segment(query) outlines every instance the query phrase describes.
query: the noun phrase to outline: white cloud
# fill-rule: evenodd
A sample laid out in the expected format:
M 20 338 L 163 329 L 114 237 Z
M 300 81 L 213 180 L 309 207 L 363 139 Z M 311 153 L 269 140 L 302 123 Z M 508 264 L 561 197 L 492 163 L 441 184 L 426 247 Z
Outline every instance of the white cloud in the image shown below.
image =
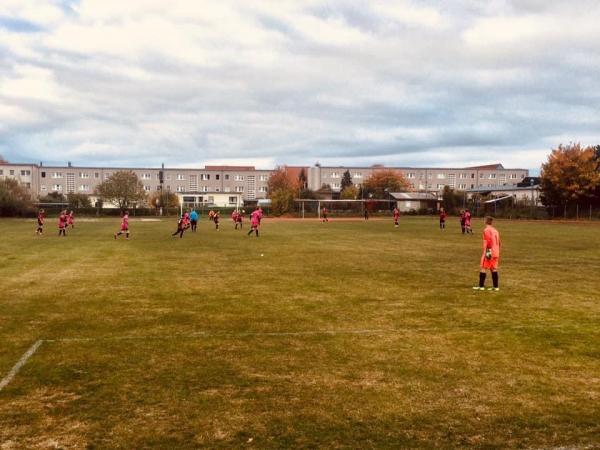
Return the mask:
M 598 69 L 600 65 L 599 32 L 600 7 L 592 1 L 564 2 L 461 1 L 448 3 L 401 0 L 396 2 L 259 0 L 250 3 L 228 0 L 217 2 L 182 0 L 81 0 L 66 7 L 58 0 L 2 0 L 0 8 L 0 118 L 0 152 L 10 159 L 53 160 L 67 157 L 79 163 L 198 164 L 203 161 L 281 163 L 329 163 L 460 164 L 501 161 L 520 166 L 537 166 L 542 152 L 564 140 L 595 139 L 600 107 Z

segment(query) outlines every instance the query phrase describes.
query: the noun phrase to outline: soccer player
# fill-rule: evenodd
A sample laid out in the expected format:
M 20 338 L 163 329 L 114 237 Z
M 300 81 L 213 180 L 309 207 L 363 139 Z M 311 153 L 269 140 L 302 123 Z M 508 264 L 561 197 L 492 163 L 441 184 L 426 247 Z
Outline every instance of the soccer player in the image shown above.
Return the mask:
M 442 206 L 439 211 L 439 222 L 440 230 L 445 230 L 445 223 L 447 215 L 447 214 Z
M 196 232 L 197 230 L 197 225 L 199 217 L 198 213 L 194 210 L 193 208 L 189 216 L 191 226 L 191 230 L 192 232 Z
M 472 235 L 473 233 L 472 227 L 471 224 L 471 214 L 469 210 L 467 210 L 469 209 L 465 210 L 465 232 Z
M 328 211 L 326 207 L 323 207 L 322 210 L 322 222 L 328 222 Z
M 394 223 L 395 227 L 399 227 L 399 220 L 400 212 L 397 206 L 396 206 L 393 211 L 393 213 Z
M 59 215 L 58 223 L 59 233 L 59 237 L 61 236 L 66 237 L 67 216 L 67 211 L 63 209 Z
M 212 221 L 214 218 L 214 214 L 216 213 L 212 210 L 210 210 L 208 214 L 208 219 Z
M 220 215 L 219 211 L 216 211 L 213 216 L 213 220 L 215 224 L 215 228 L 218 232 L 219 228 Z
M 236 218 L 235 229 L 237 229 L 239 224 L 240 229 L 243 229 L 243 213 L 238 211 Z
M 257 208 L 258 214 L 258 218 L 259 226 L 261 222 L 264 214 L 263 210 L 261 206 L 258 206 L 258 210 Z
M 256 235 L 256 237 L 259 237 L 260 215 L 258 208 L 256 210 L 251 213 L 251 219 L 250 217 L 251 224 L 251 228 L 249 232 L 248 231 L 248 236 L 250 236 L 254 231 Z
M 465 212 L 466 211 L 462 210 L 460 212 L 460 222 L 462 234 L 464 235 L 466 230 L 465 221 Z
M 186 217 L 184 213 L 183 217 L 182 215 L 177 222 L 177 231 L 170 236 L 174 237 L 178 235 L 179 235 L 179 239 L 183 237 L 183 233 L 186 229 Z
M 481 268 L 479 276 L 479 285 L 472 288 L 481 291 L 485 290 L 486 271 L 490 270 L 493 282 L 493 287 L 487 289 L 491 291 L 499 291 L 498 267 L 500 254 L 500 235 L 493 225 L 493 218 L 488 216 L 485 219 L 486 226 L 483 232 L 483 252 L 480 264 Z
M 67 225 L 70 225 L 72 229 L 73 227 L 74 229 L 74 212 L 72 209 L 67 216 Z
M 45 213 L 44 209 L 40 209 L 37 216 L 37 220 L 38 226 L 36 230 L 36 235 L 42 235 L 43 233 L 43 229 L 45 218 Z
M 128 211 L 125 211 L 122 217 L 120 228 L 120 231 L 114 234 L 114 239 L 116 240 L 119 235 L 125 234 L 125 238 L 129 240 L 129 228 L 128 226 L 129 222 L 129 218 Z

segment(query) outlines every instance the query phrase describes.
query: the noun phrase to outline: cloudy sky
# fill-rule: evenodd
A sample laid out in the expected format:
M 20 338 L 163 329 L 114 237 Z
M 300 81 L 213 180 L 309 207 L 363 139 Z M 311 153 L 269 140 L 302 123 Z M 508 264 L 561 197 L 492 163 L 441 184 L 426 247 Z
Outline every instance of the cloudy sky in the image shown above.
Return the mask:
M 499 162 L 511 167 L 538 168 L 552 147 L 575 140 L 587 145 L 600 143 L 600 3 L 596 1 L 528 0 L 366 1 L 258 0 L 0 0 L 0 154 L 10 161 L 147 166 L 164 162 L 172 166 L 198 166 L 207 163 L 251 163 L 263 168 L 278 164 L 322 164 L 459 165 Z

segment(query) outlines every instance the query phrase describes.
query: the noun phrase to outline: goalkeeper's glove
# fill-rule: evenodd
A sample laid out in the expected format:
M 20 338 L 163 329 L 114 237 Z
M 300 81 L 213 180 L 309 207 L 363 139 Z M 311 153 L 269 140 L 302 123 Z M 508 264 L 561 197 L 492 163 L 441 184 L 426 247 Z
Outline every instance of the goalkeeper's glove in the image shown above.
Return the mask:
M 485 252 L 485 255 L 486 259 L 490 260 L 492 257 L 492 252 L 490 248 L 487 248 Z

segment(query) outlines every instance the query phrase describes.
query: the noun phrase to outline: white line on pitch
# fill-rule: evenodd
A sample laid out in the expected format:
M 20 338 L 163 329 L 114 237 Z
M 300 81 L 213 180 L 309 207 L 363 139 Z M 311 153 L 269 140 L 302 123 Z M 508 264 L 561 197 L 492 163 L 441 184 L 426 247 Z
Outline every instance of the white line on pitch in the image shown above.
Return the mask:
M 36 352 L 43 342 L 44 341 L 40 339 L 33 344 L 23 355 L 17 362 L 10 371 L 0 382 L 0 391 L 2 391 L 12 380 L 17 374 L 31 356 Z

